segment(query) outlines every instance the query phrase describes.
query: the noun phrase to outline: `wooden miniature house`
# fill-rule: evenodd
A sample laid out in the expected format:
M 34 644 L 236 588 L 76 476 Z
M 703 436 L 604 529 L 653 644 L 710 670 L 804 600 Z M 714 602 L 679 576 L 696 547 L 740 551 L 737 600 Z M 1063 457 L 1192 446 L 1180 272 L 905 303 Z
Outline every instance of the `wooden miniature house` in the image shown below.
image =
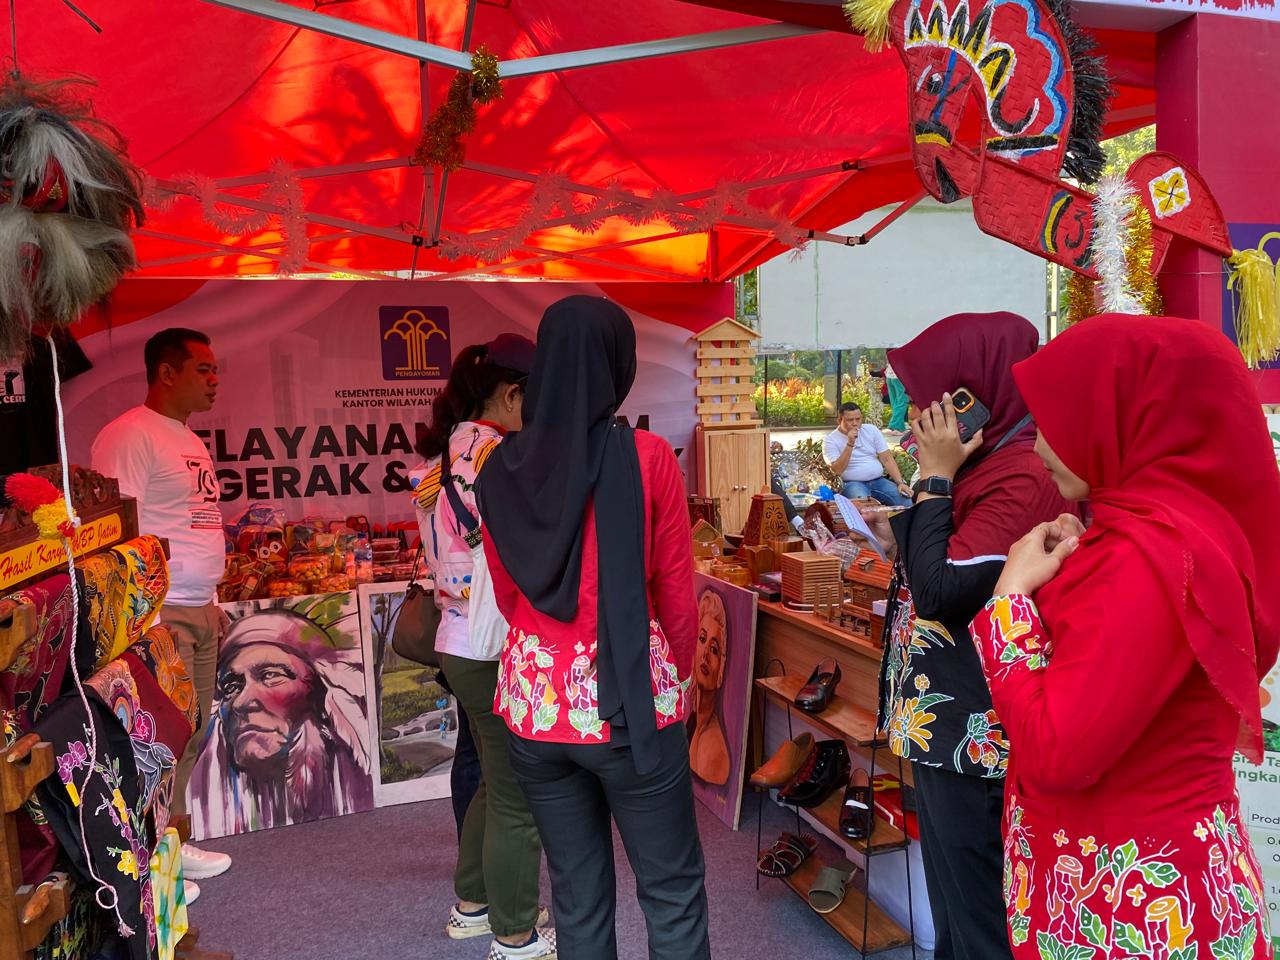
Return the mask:
M 727 317 L 691 339 L 697 344 L 696 407 L 699 419 L 695 440 L 697 493 L 717 501 L 725 533 L 739 533 L 747 521 L 752 496 L 769 487 L 769 460 L 768 437 L 756 415 L 754 378 L 757 332 Z

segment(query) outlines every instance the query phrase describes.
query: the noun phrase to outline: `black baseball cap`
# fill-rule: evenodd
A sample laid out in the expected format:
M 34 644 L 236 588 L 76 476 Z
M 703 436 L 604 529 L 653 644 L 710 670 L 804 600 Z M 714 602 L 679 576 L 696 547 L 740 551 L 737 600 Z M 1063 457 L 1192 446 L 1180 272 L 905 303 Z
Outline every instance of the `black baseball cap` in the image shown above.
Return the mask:
M 535 344 L 527 338 L 514 333 L 503 333 L 487 344 L 486 357 L 489 363 L 524 374 L 526 378 L 532 371 L 536 349 Z

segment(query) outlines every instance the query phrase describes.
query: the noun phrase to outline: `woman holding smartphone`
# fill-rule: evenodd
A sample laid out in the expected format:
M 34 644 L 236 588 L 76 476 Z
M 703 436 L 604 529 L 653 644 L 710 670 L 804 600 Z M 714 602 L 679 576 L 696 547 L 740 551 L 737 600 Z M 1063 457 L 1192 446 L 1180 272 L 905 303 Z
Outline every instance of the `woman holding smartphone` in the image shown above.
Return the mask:
M 882 539 L 897 540 L 899 585 L 882 667 L 882 718 L 894 753 L 913 762 L 924 866 L 940 959 L 995 960 L 1011 957 L 1001 895 L 1003 850 L 1000 829 L 1007 745 L 968 634 L 968 623 L 990 598 L 1010 547 L 1029 527 L 1070 510 L 1032 450 L 1036 433 L 1012 379 L 1012 366 L 1036 352 L 1039 333 L 1029 321 L 1010 313 L 960 314 L 937 322 L 901 349 L 890 351 L 889 359 L 917 409 L 912 426 L 921 471 L 915 507 L 877 527 Z M 973 433 L 963 442 L 950 395 L 962 387 L 978 402 L 966 415 Z

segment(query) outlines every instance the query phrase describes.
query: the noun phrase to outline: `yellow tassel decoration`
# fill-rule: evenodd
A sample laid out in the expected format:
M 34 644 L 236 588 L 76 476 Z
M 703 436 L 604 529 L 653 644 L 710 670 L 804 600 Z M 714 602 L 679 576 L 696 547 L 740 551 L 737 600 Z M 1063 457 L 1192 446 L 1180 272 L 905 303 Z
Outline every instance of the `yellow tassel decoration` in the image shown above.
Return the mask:
M 1150 316 L 1159 316 L 1163 314 L 1163 302 L 1156 279 L 1151 269 L 1154 252 L 1151 216 L 1147 207 L 1135 197 L 1132 212 L 1129 218 L 1129 232 L 1130 242 L 1126 250 L 1127 271 L 1130 286 L 1137 295 L 1146 314 Z
M 1270 233 L 1263 237 L 1257 248 L 1234 252 L 1227 262 L 1230 270 L 1228 281 L 1229 290 L 1236 294 L 1235 327 L 1237 343 L 1247 365 L 1254 369 L 1280 355 L 1280 276 L 1264 248 L 1269 241 L 1280 237 L 1280 233 Z
M 74 529 L 65 498 L 59 496 L 55 501 L 39 506 L 32 512 L 31 517 L 37 528 L 39 537 L 43 539 L 54 540 L 60 539 L 64 536 L 70 536 Z
M 890 14 L 896 0 L 845 0 L 843 7 L 846 16 L 854 30 L 864 35 L 864 48 L 871 53 L 880 51 L 889 39 L 890 27 Z
M 1071 271 L 1066 287 L 1066 310 L 1059 328 L 1064 330 L 1097 313 L 1095 294 L 1096 282 L 1085 275 Z

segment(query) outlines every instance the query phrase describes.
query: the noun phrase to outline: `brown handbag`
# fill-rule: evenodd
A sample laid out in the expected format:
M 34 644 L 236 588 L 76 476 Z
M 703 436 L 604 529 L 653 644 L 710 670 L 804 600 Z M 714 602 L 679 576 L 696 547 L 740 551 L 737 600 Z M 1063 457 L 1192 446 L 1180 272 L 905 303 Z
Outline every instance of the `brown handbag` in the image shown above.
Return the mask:
M 436 636 L 442 614 L 435 603 L 434 593 L 418 583 L 416 578 L 423 551 L 421 539 L 414 563 L 414 580 L 407 586 L 392 635 L 392 648 L 397 656 L 425 666 L 439 668 L 440 662 L 435 646 Z

